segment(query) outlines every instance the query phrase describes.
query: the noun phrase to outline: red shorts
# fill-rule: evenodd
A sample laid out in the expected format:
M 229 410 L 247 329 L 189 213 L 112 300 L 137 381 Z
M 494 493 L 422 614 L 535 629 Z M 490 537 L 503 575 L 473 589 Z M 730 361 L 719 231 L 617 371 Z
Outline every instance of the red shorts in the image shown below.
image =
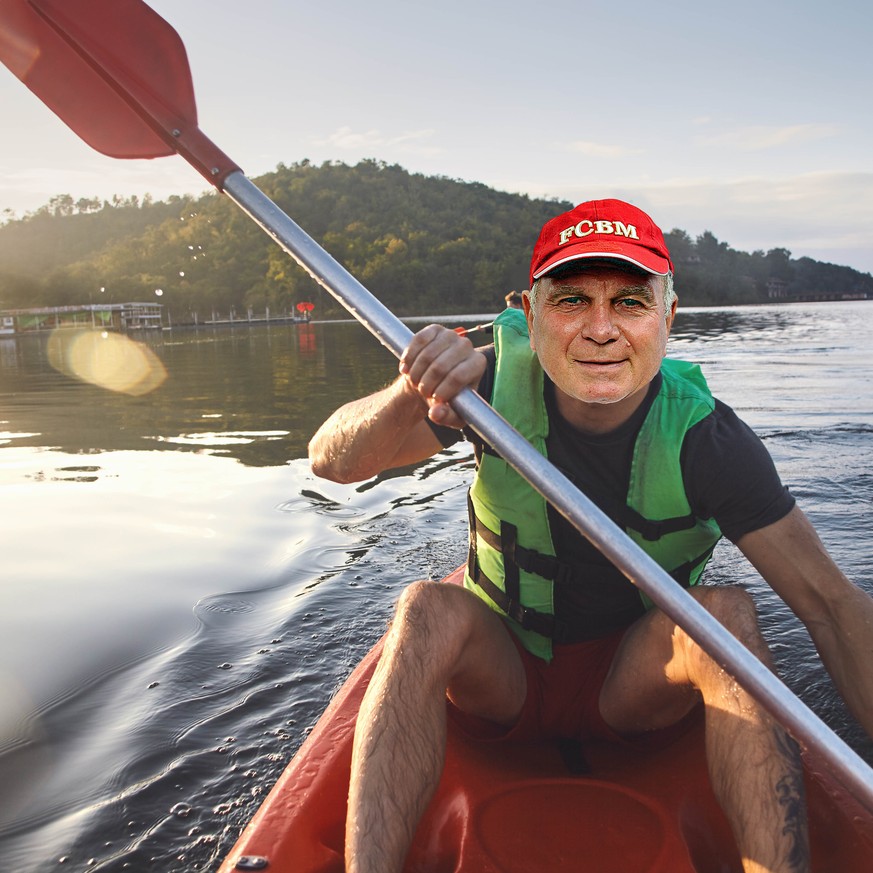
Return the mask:
M 581 741 L 599 739 L 645 747 L 669 742 L 687 729 L 690 721 L 696 721 L 700 714 L 697 708 L 687 717 L 674 726 L 632 737 L 619 734 L 607 725 L 600 714 L 599 705 L 600 692 L 627 628 L 603 638 L 553 647 L 553 659 L 549 664 L 527 651 L 516 636 L 510 632 L 525 669 L 527 684 L 526 698 L 516 722 L 508 728 L 463 712 L 449 702 L 449 715 L 463 732 L 475 739 L 524 741 L 548 739 L 572 739 Z

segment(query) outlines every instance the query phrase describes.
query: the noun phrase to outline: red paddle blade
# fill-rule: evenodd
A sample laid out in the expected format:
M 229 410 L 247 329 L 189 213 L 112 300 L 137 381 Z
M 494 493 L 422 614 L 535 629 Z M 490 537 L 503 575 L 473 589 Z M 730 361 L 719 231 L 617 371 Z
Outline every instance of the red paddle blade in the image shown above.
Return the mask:
M 214 184 L 218 185 L 228 173 L 238 168 L 199 131 L 193 85 L 184 45 L 174 29 L 141 0 L 0 0 L 0 60 L 83 140 L 98 151 L 115 158 L 151 158 L 180 153 Z

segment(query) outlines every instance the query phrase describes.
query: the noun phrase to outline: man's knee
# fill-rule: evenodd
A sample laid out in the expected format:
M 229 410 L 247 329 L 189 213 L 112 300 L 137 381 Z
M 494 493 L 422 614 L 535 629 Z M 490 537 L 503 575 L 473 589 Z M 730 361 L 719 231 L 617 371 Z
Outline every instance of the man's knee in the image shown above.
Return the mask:
M 433 651 L 437 647 L 443 650 L 461 649 L 465 639 L 469 637 L 475 620 L 476 604 L 469 592 L 458 586 L 432 581 L 418 581 L 408 585 L 399 598 L 391 631 L 393 635 L 401 636 L 406 645 L 420 645 L 423 651 Z
M 453 613 L 456 609 L 455 602 L 455 595 L 463 589 L 445 583 L 425 580 L 421 580 L 409 584 L 402 592 L 397 602 L 396 613 L 397 618 L 411 623 L 428 622 L 438 619 L 448 613 Z
M 706 586 L 693 589 L 694 594 L 705 608 L 720 622 L 735 634 L 744 633 L 755 634 L 759 632 L 755 602 L 749 593 L 739 586 L 726 585 L 724 586 Z
M 754 600 L 745 590 L 737 586 L 707 586 L 693 589 L 694 596 L 708 612 L 734 636 L 762 660 L 769 664 L 769 650 L 761 632 Z M 708 657 L 702 647 L 688 637 L 688 644 L 701 651 L 702 655 Z

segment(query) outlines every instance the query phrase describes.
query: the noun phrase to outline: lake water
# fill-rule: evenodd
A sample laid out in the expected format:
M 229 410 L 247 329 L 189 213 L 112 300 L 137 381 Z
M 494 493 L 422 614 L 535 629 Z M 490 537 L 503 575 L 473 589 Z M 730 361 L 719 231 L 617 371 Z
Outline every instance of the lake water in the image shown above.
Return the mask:
M 411 579 L 443 576 L 465 559 L 465 491 L 472 469 L 469 449 L 457 446 L 426 463 L 350 487 L 315 479 L 305 460 L 305 443 L 323 419 L 342 402 L 382 386 L 397 372 L 394 360 L 364 329 L 351 322 L 169 332 L 146 339 L 146 350 L 98 335 L 0 339 L 0 554 L 3 571 L 0 611 L 0 851 L 3 869 L 20 871 L 187 871 L 215 869 L 345 676 L 383 630 L 397 594 Z M 846 573 L 873 592 L 870 556 L 873 540 L 873 377 L 873 302 L 823 304 L 679 310 L 669 354 L 701 363 L 714 390 L 762 435 L 784 477 Z M 805 632 L 729 544 L 718 547 L 714 581 L 739 580 L 755 592 L 770 641 L 787 684 L 871 762 L 873 747 L 845 711 L 814 655 Z

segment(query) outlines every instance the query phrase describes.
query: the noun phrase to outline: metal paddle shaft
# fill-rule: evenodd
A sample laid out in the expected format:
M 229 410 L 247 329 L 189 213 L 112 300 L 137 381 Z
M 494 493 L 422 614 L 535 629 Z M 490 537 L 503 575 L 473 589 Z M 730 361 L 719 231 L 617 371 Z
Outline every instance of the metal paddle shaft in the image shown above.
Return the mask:
M 241 207 L 395 355 L 399 357 L 411 339 L 412 332 L 237 169 L 236 165 L 202 134 L 198 127 L 188 64 L 183 44 L 173 29 L 141 0 L 0 0 L 0 60 L 93 148 L 113 157 L 156 157 L 176 152 Z M 838 779 L 873 813 L 873 770 L 637 545 L 473 391 L 467 388 L 452 402 L 453 408 L 560 512 L 787 727 L 792 734 L 831 766 Z

